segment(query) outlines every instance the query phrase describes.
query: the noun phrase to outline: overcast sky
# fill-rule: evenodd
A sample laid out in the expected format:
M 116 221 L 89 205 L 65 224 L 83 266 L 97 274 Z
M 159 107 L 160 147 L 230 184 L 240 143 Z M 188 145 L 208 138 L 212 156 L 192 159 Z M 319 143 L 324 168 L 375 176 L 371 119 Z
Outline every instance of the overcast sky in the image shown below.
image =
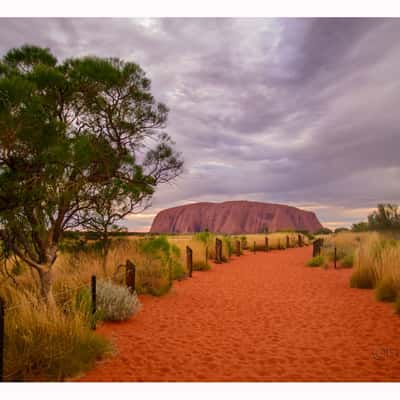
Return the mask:
M 315 211 L 323 225 L 331 227 L 345 226 L 365 218 L 378 202 L 400 202 L 400 19 L 1 19 L 0 24 L 0 53 L 4 54 L 9 48 L 29 43 L 48 47 L 60 58 L 89 55 L 121 58 L 139 63 L 152 81 L 153 92 L 157 99 L 166 103 L 170 110 L 167 131 L 175 141 L 185 160 L 185 171 L 173 184 L 160 187 L 153 200 L 153 207 L 142 214 L 130 217 L 126 225 L 133 230 L 148 230 L 155 213 L 164 208 L 197 201 L 252 200 L 288 204 Z

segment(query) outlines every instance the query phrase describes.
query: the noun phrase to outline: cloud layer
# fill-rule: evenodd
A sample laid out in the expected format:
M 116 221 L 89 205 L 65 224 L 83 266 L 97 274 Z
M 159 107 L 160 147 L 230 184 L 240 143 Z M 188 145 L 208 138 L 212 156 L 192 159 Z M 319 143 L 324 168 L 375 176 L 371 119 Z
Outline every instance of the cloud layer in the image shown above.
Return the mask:
M 132 216 L 126 221 L 131 230 L 146 230 L 158 209 L 189 202 L 243 199 L 284 203 L 315 210 L 322 223 L 331 226 L 346 225 L 364 218 L 378 202 L 400 202 L 400 159 L 398 152 L 400 145 L 399 125 L 400 81 L 398 77 L 400 69 L 400 19 L 195 19 L 2 19 L 0 26 L 0 51 L 3 55 L 9 48 L 28 43 L 49 47 L 60 58 L 90 55 L 119 57 L 139 63 L 151 78 L 154 94 L 171 109 L 168 130 L 185 158 L 185 172 L 174 184 L 161 187 L 154 197 L 153 207 L 140 216 Z

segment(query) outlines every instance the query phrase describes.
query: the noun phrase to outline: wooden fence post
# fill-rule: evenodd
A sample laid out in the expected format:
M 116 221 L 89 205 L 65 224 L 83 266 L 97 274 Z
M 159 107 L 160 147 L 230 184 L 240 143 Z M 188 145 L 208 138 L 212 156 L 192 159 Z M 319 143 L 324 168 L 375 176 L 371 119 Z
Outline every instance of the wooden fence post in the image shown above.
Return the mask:
M 241 243 L 238 239 L 236 242 L 236 255 L 239 257 L 241 254 Z
M 5 352 L 4 347 L 5 325 L 5 304 L 2 298 L 0 298 L 0 382 L 3 382 L 4 378 L 4 356 Z
M 303 247 L 303 243 L 301 234 L 298 234 L 298 245 L 299 247 Z
M 317 244 L 318 240 L 319 239 L 315 240 L 312 242 L 313 246 L 313 257 L 315 257 L 317 253 Z
M 286 248 L 290 248 L 290 240 L 289 236 L 286 236 Z
M 318 239 L 313 242 L 313 257 L 318 256 L 321 254 L 321 248 L 323 244 L 323 239 Z
M 267 236 L 265 238 L 265 251 L 268 252 L 269 250 L 269 240 Z
M 188 246 L 186 246 L 186 262 L 189 275 L 189 277 L 192 277 L 193 266 L 192 249 Z
M 95 315 L 97 307 L 96 306 L 96 276 L 94 275 L 92 275 L 91 280 L 91 302 L 92 310 L 91 308 L 92 316 L 91 327 L 94 331 L 96 328 L 96 326 Z
M 215 249 L 216 254 L 215 257 L 215 262 L 217 263 L 221 263 L 222 261 L 222 241 L 220 239 L 216 238 Z
M 256 241 L 254 241 L 253 248 L 254 255 L 256 252 Z
M 136 289 L 136 268 L 134 264 L 130 260 L 126 260 L 126 284 L 131 293 L 134 293 Z

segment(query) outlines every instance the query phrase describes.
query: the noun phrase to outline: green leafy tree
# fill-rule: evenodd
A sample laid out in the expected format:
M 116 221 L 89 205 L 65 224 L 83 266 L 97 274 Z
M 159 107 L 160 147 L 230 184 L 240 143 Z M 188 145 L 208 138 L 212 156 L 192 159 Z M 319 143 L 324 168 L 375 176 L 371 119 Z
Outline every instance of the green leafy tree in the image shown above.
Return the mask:
M 156 102 L 150 90 L 150 81 L 137 64 L 120 60 L 91 57 L 69 59 L 60 63 L 48 49 L 30 46 L 9 50 L 0 63 L 0 228 L 3 252 L 16 256 L 39 275 L 41 295 L 52 300 L 52 267 L 58 255 L 59 245 L 65 231 L 82 226 L 104 209 L 120 210 L 119 217 L 133 204 L 137 205 L 150 199 L 158 184 L 172 180 L 182 171 L 182 159 L 174 150 L 169 136 L 162 131 L 166 125 L 168 110 L 164 104 Z
M 371 230 L 400 230 L 400 213 L 398 205 L 392 204 L 377 204 L 377 210 L 372 213 L 368 216 L 368 223 Z

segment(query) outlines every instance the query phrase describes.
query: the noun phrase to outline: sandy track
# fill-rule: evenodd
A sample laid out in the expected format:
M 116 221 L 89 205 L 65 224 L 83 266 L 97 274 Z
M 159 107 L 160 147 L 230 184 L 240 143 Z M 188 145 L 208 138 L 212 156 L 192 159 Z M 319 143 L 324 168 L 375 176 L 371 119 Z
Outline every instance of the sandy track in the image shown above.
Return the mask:
M 214 266 L 210 272 L 194 272 L 192 279 L 174 283 L 173 291 L 161 298 L 141 297 L 144 306 L 141 312 L 128 322 L 105 324 L 99 331 L 113 338 L 118 349 L 117 356 L 100 363 L 80 380 L 85 381 L 384 381 L 400 381 L 400 318 L 394 314 L 392 306 L 375 301 L 373 292 L 348 288 L 351 270 L 324 270 L 304 267 L 311 254 L 311 247 L 265 253 L 247 254 L 228 263 Z

